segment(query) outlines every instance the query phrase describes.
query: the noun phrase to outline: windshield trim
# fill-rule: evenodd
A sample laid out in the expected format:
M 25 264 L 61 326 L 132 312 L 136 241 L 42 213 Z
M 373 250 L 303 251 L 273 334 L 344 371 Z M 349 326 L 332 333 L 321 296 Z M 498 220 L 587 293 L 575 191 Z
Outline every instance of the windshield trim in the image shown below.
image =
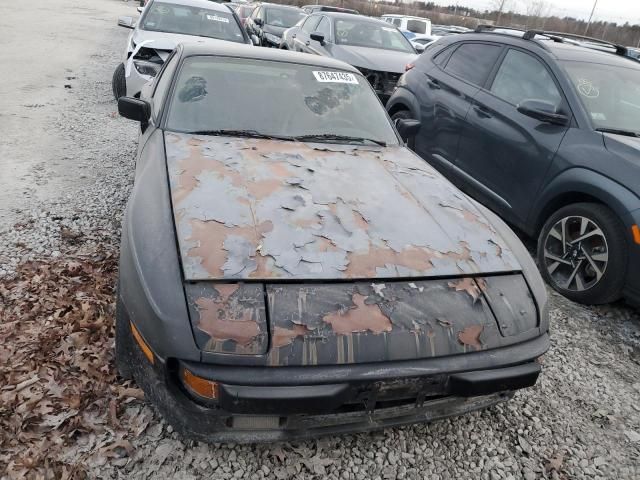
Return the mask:
M 161 116 L 158 126 L 163 132 L 171 132 L 175 130 L 167 127 L 167 124 L 176 88 L 185 63 L 188 59 L 196 57 L 220 57 L 225 58 L 264 61 L 269 61 L 294 65 L 301 65 L 309 67 L 328 68 L 357 75 L 362 79 L 371 91 L 380 105 L 395 137 L 397 143 L 393 144 L 388 142 L 386 147 L 405 147 L 404 141 L 398 132 L 385 107 L 382 103 L 370 84 L 362 74 L 355 67 L 347 68 L 330 65 L 325 62 L 316 62 L 294 61 L 254 57 L 256 56 L 225 54 L 201 53 L 194 53 L 184 55 L 179 60 L 179 64 L 173 74 L 171 81 L 171 85 L 166 94 L 163 102 Z M 309 55 L 310 59 L 314 59 L 314 56 Z

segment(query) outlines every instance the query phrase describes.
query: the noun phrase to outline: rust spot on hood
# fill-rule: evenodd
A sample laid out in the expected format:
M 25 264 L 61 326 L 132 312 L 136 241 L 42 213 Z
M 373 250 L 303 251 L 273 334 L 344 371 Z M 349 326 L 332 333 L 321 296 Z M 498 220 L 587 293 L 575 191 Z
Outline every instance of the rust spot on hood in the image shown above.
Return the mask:
M 198 328 L 205 332 L 213 339 L 217 341 L 233 340 L 240 345 L 248 345 L 255 339 L 260 332 L 257 322 L 253 318 L 253 310 L 244 308 L 234 308 L 228 297 L 224 298 L 223 293 L 217 301 L 209 298 L 200 298 L 196 300 L 196 303 L 200 317 Z M 227 289 L 226 292 L 229 296 L 234 292 L 229 293 L 231 289 Z M 215 289 L 219 291 L 220 285 Z
M 310 330 L 306 327 L 302 325 L 294 324 L 293 328 L 289 329 L 277 326 L 275 326 L 273 334 L 272 342 L 274 348 L 280 348 L 290 344 L 294 341 L 296 337 L 303 336 L 307 335 Z
M 473 278 L 467 277 L 460 280 L 453 282 L 449 282 L 448 286 L 456 291 L 466 292 L 472 299 L 473 303 L 477 302 L 481 294 L 481 290 L 476 283 Z
M 371 247 L 369 251 L 365 253 L 355 252 L 348 254 L 349 263 L 346 272 L 347 276 L 353 278 L 377 278 L 376 269 L 385 267 L 387 265 L 398 265 L 414 271 L 425 271 L 432 268 L 431 259 L 437 256 L 425 248 L 409 247 L 400 252 L 396 252 L 388 248 Z
M 476 350 L 482 350 L 482 345 L 480 340 L 480 336 L 482 333 L 484 328 L 483 325 L 471 325 L 468 326 L 458 333 L 458 341 L 463 345 L 472 347 Z
M 350 307 L 346 311 L 341 310 L 328 314 L 323 317 L 323 321 L 331 325 L 334 332 L 343 335 L 348 335 L 358 332 L 363 332 L 368 330 L 376 334 L 392 331 L 392 324 L 389 318 L 385 316 L 377 304 L 368 305 L 364 302 L 368 297 L 357 293 L 353 293 L 352 300 L 355 306 Z

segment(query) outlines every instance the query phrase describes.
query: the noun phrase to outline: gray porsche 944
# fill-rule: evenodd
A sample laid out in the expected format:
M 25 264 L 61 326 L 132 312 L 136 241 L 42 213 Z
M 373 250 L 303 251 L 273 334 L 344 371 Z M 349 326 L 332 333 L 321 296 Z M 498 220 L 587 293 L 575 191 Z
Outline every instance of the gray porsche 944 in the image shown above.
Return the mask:
M 118 102 L 120 115 L 141 122 L 135 182 L 123 223 L 116 324 L 116 358 L 121 376 L 134 379 L 175 429 L 190 438 L 212 441 L 261 442 L 374 429 L 462 414 L 509 399 L 517 389 L 534 386 L 540 372 L 539 358 L 549 347 L 546 289 L 532 259 L 513 232 L 491 212 L 469 199 L 411 151 L 400 140 L 414 135 L 420 123 L 404 119 L 393 125 L 370 85 L 358 70 L 342 62 L 318 56 L 231 44 L 187 44 L 178 46 L 139 98 L 123 97 Z

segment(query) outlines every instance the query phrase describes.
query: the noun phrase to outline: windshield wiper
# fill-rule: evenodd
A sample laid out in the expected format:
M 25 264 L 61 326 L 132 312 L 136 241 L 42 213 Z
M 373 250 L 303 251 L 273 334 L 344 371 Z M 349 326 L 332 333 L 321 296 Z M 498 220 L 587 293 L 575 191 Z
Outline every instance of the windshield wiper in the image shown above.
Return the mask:
M 296 136 L 294 139 L 304 141 L 310 141 L 317 140 L 315 141 L 330 140 L 338 141 L 355 142 L 362 143 L 369 142 L 386 148 L 386 142 L 369 138 L 349 136 L 336 134 L 307 134 L 309 135 Z
M 604 128 L 596 128 L 596 131 L 607 133 L 622 135 L 634 137 L 640 137 L 640 133 L 635 132 L 622 129 Z
M 274 139 L 291 141 L 296 140 L 296 138 L 287 136 L 274 135 L 262 133 L 255 130 L 244 130 L 222 129 L 217 130 L 203 130 L 184 132 L 189 134 L 198 135 L 225 136 L 230 136 L 267 139 Z

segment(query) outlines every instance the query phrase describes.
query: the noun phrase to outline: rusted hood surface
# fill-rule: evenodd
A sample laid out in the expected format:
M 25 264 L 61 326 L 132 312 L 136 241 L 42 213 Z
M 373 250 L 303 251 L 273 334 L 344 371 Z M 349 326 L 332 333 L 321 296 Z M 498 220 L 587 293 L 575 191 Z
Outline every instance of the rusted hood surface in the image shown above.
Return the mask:
M 167 133 L 165 139 L 175 221 L 185 280 L 237 279 L 317 279 L 422 277 L 512 271 L 521 269 L 515 257 L 487 219 L 454 187 L 425 162 L 403 147 L 388 148 L 322 144 Z

